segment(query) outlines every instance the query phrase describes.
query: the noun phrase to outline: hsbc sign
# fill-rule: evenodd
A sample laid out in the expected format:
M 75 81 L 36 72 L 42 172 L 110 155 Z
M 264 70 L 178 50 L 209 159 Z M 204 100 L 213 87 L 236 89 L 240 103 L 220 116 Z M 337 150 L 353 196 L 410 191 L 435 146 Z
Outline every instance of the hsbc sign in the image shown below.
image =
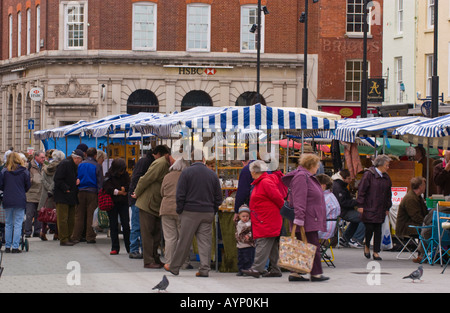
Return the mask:
M 179 70 L 179 74 L 182 75 L 215 75 L 217 72 L 218 71 L 214 68 L 207 68 L 187 67 L 180 67 Z
M 42 101 L 43 97 L 43 89 L 38 87 L 37 87 L 30 89 L 30 99 L 34 101 Z

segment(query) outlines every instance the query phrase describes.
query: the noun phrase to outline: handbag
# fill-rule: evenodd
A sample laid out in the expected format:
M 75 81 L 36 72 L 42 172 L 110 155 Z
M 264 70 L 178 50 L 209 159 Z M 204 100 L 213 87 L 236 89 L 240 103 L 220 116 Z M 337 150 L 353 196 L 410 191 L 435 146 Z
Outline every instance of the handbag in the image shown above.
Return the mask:
M 312 269 L 314 259 L 317 247 L 313 244 L 309 244 L 307 241 L 305 232 L 304 227 L 300 227 L 301 234 L 302 240 L 299 240 L 295 237 L 296 225 L 294 224 L 292 229 L 291 236 L 281 236 L 279 246 L 279 255 L 278 266 L 294 272 L 301 273 L 310 273 Z
M 295 217 L 294 208 L 289 204 L 288 197 L 290 192 L 290 188 L 289 187 L 288 192 L 284 200 L 284 203 L 280 210 L 280 212 L 281 216 L 292 222 L 292 220 L 293 222 Z
M 106 229 L 110 227 L 109 218 L 107 212 L 100 210 L 99 209 L 97 213 L 98 227 L 102 229 Z
M 47 206 L 48 199 L 48 196 L 44 205 L 38 212 L 38 221 L 49 224 L 55 224 L 57 223 L 57 219 L 56 208 L 52 208 Z
M 98 206 L 100 210 L 105 211 L 109 211 L 113 208 L 114 204 L 111 195 L 107 194 L 103 188 L 101 188 L 98 194 Z

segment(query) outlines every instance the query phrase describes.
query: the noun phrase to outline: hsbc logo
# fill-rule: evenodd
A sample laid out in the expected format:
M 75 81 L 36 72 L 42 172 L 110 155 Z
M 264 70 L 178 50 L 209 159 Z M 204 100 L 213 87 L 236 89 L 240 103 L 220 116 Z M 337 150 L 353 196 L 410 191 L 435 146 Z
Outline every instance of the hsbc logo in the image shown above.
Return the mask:
M 217 72 L 218 71 L 214 68 L 207 68 L 185 67 L 181 67 L 183 68 L 179 68 L 179 74 L 182 75 L 215 75 Z

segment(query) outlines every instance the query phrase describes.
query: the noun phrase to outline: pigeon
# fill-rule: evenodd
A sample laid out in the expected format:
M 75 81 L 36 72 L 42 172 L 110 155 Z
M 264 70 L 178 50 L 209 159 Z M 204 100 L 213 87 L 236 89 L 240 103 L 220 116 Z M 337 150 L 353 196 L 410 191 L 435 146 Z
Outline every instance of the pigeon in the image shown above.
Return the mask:
M 156 286 L 151 289 L 153 290 L 158 289 L 158 292 L 162 291 L 161 290 L 165 291 L 169 284 L 169 282 L 166 276 L 167 275 L 164 275 L 161 282 L 159 282 Z
M 412 283 L 413 282 L 416 280 L 420 280 L 421 282 L 421 278 L 423 274 L 423 267 L 421 266 L 419 266 L 417 270 L 413 271 L 412 273 L 407 276 L 403 277 L 403 279 L 407 279 L 408 278 L 412 279 Z

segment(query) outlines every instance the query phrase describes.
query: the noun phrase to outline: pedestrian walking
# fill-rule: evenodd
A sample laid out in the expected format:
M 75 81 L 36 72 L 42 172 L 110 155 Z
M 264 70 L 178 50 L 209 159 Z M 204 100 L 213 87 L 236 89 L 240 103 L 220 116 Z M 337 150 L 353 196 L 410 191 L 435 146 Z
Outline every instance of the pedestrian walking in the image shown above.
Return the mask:
M 30 173 L 31 186 L 26 195 L 27 199 L 26 209 L 25 232 L 25 237 L 39 237 L 40 235 L 42 225 L 40 221 L 38 221 L 38 212 L 39 208 L 38 205 L 41 197 L 42 191 L 42 169 L 45 159 L 45 153 L 42 151 L 35 151 L 33 155 L 32 159 L 28 165 L 28 169 Z
M 19 154 L 12 152 L 8 154 L 6 165 L 0 173 L 0 188 L 3 192 L 3 205 L 5 212 L 5 252 L 20 253 L 19 246 L 21 238 L 26 204 L 26 193 L 31 187 L 30 175 L 28 170 L 24 167 L 24 163 Z

